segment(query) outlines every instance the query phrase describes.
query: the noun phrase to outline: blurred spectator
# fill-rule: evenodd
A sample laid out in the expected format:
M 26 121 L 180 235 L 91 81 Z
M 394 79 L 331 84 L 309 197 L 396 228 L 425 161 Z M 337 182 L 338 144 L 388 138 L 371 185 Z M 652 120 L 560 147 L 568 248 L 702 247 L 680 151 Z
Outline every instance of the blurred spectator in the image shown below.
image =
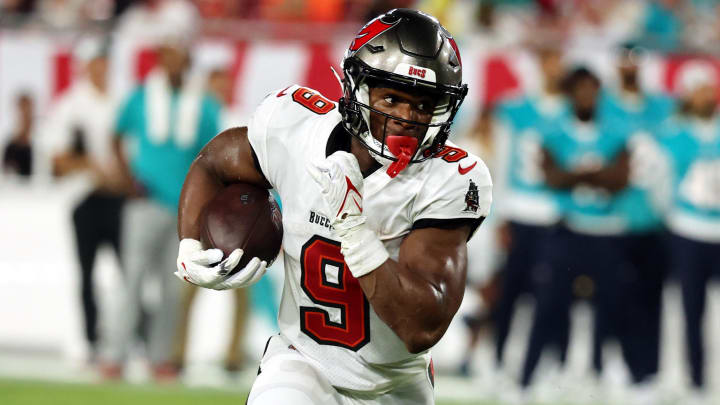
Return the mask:
M 505 344 L 509 333 L 516 303 L 521 294 L 533 291 L 532 281 L 539 267 L 544 266 L 543 243 L 551 229 L 559 219 L 559 211 L 551 191 L 545 183 L 542 171 L 542 129 L 545 122 L 553 122 L 568 112 L 568 107 L 562 92 L 561 82 L 565 74 L 565 68 L 561 51 L 557 47 L 541 46 L 534 49 L 542 75 L 542 85 L 539 91 L 516 96 L 500 104 L 497 109 L 499 128 L 496 153 L 497 159 L 495 178 L 497 198 L 505 202 L 495 210 L 501 218 L 506 221 L 510 242 L 507 261 L 504 267 L 500 297 L 496 311 L 496 360 L 499 367 L 503 366 Z M 551 341 L 561 346 L 559 352 L 564 353 L 568 337 L 558 335 Z M 565 326 L 548 325 L 556 333 L 565 334 Z M 564 363 L 564 355 L 559 360 Z
M 470 332 L 470 337 L 464 358 L 459 369 L 461 375 L 468 376 L 473 374 L 471 367 L 474 349 L 480 341 L 480 336 L 486 327 L 491 326 L 493 322 L 499 299 L 502 278 L 497 268 L 503 264 L 507 246 L 501 240 L 499 244 L 497 234 L 504 234 L 498 228 L 497 216 L 490 215 L 484 222 L 483 227 L 468 245 L 468 271 L 467 280 L 468 286 L 474 290 L 479 299 L 479 303 L 474 312 L 463 317 L 464 321 Z M 492 106 L 487 106 L 480 111 L 470 131 L 457 141 L 459 147 L 483 159 L 490 170 L 491 175 L 495 176 L 497 168 L 497 158 L 496 154 L 497 132 Z
M 713 53 L 717 53 L 720 47 L 720 24 L 717 23 L 720 19 L 720 4 L 715 0 L 695 0 L 689 2 L 692 7 L 689 7 L 685 15 L 685 29 L 684 31 L 685 47 L 693 50 Z
M 187 32 L 183 33 L 190 39 L 200 30 L 200 17 L 193 3 L 188 0 L 140 0 L 128 8 L 124 14 L 120 16 L 116 30 L 116 35 L 143 39 L 149 42 L 161 40 L 168 33 L 181 27 Z
M 682 9 L 684 5 L 684 1 L 680 0 L 649 0 L 646 5 L 643 19 L 641 22 L 641 31 L 637 39 L 638 43 L 645 47 L 665 52 L 669 52 L 677 50 L 681 42 L 684 28 L 682 17 Z
M 57 102 L 49 118 L 45 133 L 46 140 L 52 144 L 54 150 L 53 171 L 58 177 L 81 172 L 89 176 L 93 185 L 87 196 L 76 206 L 73 215 L 77 252 L 81 271 L 81 293 L 85 327 L 85 335 L 89 347 L 90 359 L 95 360 L 98 349 L 98 314 L 94 292 L 93 271 L 97 249 L 108 242 L 120 259 L 120 222 L 123 200 L 116 158 L 113 153 L 113 128 L 118 101 L 108 92 L 108 61 L 106 45 L 95 39 L 86 39 L 76 48 L 75 57 L 82 65 L 82 78 L 71 87 Z M 100 337 L 105 338 L 113 331 L 105 327 Z M 119 321 L 106 319 L 103 325 Z
M 261 12 L 264 0 L 193 0 L 198 9 L 201 16 L 207 19 L 226 19 L 230 18 L 251 19 L 255 19 L 260 17 Z
M 581 298 L 592 298 L 595 319 L 593 335 L 593 368 L 599 373 L 603 366 L 599 345 L 616 330 L 618 314 L 624 303 L 617 298 L 626 296 L 618 287 L 618 279 L 623 273 L 623 220 L 614 205 L 617 193 L 627 187 L 629 173 L 629 157 L 625 147 L 627 130 L 621 124 L 602 119 L 598 114 L 598 102 L 601 85 L 599 79 L 585 68 L 577 68 L 567 78 L 564 85 L 572 108 L 556 121 L 541 129 L 543 134 L 543 171 L 546 184 L 555 190 L 555 197 L 560 210 L 564 217 L 563 226 L 558 226 L 544 237 L 544 249 L 549 265 L 539 267 L 534 274 L 536 306 L 521 382 L 524 388 L 528 386 L 543 349 L 548 343 L 560 341 L 561 359 L 566 356 L 570 310 L 573 294 Z
M 467 151 L 481 157 L 486 164 L 490 169 L 494 173 L 495 166 L 494 162 L 496 158 L 495 153 L 496 149 L 495 144 L 496 140 L 494 124 L 494 109 L 492 105 L 487 105 L 479 113 L 475 122 L 468 133 L 458 140 L 458 145 Z
M 245 124 L 245 119 L 235 110 L 231 104 L 233 92 L 233 81 L 230 69 L 225 67 L 220 67 L 211 70 L 208 76 L 208 90 L 218 101 L 222 106 L 222 110 L 220 122 L 220 130 L 240 126 Z
M 172 344 L 176 329 L 181 285 L 173 275 L 178 242 L 176 234 L 178 202 L 185 174 L 201 149 L 218 131 L 220 106 L 215 99 L 206 93 L 204 83 L 189 76 L 190 51 L 183 27 L 175 27 L 158 48 L 158 67 L 150 73 L 145 83 L 132 93 L 121 109 L 116 128 L 118 136 L 116 146 L 126 184 L 135 184 L 135 196 L 126 203 L 123 218 L 123 239 L 124 261 L 127 271 L 127 299 L 123 309 L 123 326 L 107 357 L 103 370 L 107 377 L 119 377 L 130 347 L 133 334 L 138 322 L 143 292 L 151 282 L 157 283 L 159 290 L 152 315 L 147 352 L 155 379 L 165 379 L 177 377 L 177 370 L 171 363 Z M 130 148 L 129 155 L 125 157 L 119 141 L 128 141 Z
M 60 28 L 66 28 L 76 26 L 83 21 L 83 7 L 87 1 L 85 0 L 41 0 L 38 6 L 37 14 L 42 21 L 53 27 Z
M 417 0 L 369 0 L 369 4 L 370 3 L 366 9 L 365 15 L 363 16 L 362 21 L 368 21 L 395 8 L 412 8 L 416 1 Z
M 674 103 L 669 97 L 645 91 L 641 86 L 639 64 L 644 56 L 641 49 L 627 43 L 617 54 L 616 69 L 619 87 L 605 89 L 600 102 L 600 114 L 604 119 L 625 122 L 629 127 L 628 150 L 630 154 L 630 168 L 629 187 L 617 196 L 618 209 L 624 215 L 627 228 L 625 246 L 627 265 L 626 272 L 620 280 L 625 285 L 618 291 L 625 291 L 628 295 L 619 299 L 626 303 L 621 315 L 616 337 L 619 341 L 634 384 L 634 394 L 647 396 L 656 391 L 650 386 L 659 370 L 660 328 L 662 288 L 667 260 L 662 235 L 662 204 L 661 197 L 664 166 L 657 141 L 659 129 L 672 112 Z
M 117 17 L 121 15 L 131 6 L 135 3 L 143 0 L 114 0 L 113 17 Z
M 528 26 L 531 22 L 532 13 L 528 10 L 504 6 L 495 1 L 484 1 L 478 3 L 474 12 L 464 12 L 475 19 L 467 22 L 469 26 L 464 29 L 452 30 L 453 33 L 467 31 L 472 32 L 472 46 L 491 52 L 507 50 L 509 47 L 521 44 L 526 38 Z M 544 35 L 544 33 L 535 32 L 536 35 Z M 460 25 L 456 23 L 450 27 Z
M 685 404 L 711 404 L 706 390 L 705 351 L 702 326 L 706 303 L 706 292 L 710 279 L 720 276 L 720 117 L 717 111 L 718 80 L 715 68 L 707 62 L 687 62 L 678 78 L 681 97 L 686 106 L 684 115 L 665 124 L 662 142 L 673 169 L 672 184 L 672 197 L 667 216 L 667 224 L 672 235 L 670 244 L 673 268 L 681 284 L 685 319 L 685 333 L 693 392 Z
M 10 142 L 6 145 L 3 156 L 3 167 L 4 171 L 26 177 L 30 176 L 33 171 L 33 151 L 34 109 L 34 103 L 29 93 L 22 93 L 17 96 L 16 101 L 17 114 L 16 123 L 17 129 L 10 136 Z
M 340 21 L 344 18 L 345 8 L 345 1 L 341 0 L 317 0 L 313 1 L 293 0 L 261 0 L 260 5 L 260 14 L 262 18 L 270 20 L 281 21 L 287 21 L 336 22 Z
M 246 328 L 250 310 L 250 289 L 244 288 L 232 290 L 234 301 L 234 313 L 230 338 L 224 360 L 224 367 L 226 371 L 233 372 L 239 371 L 246 364 L 243 351 L 244 338 L 246 334 Z M 183 283 L 178 326 L 173 346 L 172 363 L 179 370 L 184 369 L 187 344 L 187 337 L 190 324 L 190 318 L 191 308 L 199 288 L 189 283 Z M 210 92 L 223 106 L 223 116 L 220 120 L 221 124 L 219 129 L 225 129 L 242 124 L 236 121 L 232 126 L 233 117 L 227 114 L 232 92 L 232 82 L 229 69 L 219 67 L 210 72 L 208 79 L 208 88 Z
M 24 14 L 26 15 L 34 12 L 36 0 L 3 0 L 0 3 L 0 14 Z
M 641 23 L 645 5 L 643 0 L 586 0 L 575 2 L 564 2 L 577 5 L 566 13 L 565 18 L 568 28 L 567 33 L 569 52 L 575 60 L 591 61 L 599 55 L 608 55 L 613 53 L 621 43 L 625 42 L 631 37 L 637 34 L 638 27 Z M 606 70 L 602 70 L 598 73 L 605 74 Z M 612 68 L 609 64 L 606 68 Z

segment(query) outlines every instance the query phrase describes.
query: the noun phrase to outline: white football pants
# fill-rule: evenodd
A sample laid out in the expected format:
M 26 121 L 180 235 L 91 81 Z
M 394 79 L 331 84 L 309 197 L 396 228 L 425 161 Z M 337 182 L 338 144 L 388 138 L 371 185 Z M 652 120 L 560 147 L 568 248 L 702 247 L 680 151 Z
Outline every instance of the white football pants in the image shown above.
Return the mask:
M 289 344 L 282 336 L 275 335 L 270 340 L 265 354 L 262 359 L 260 372 L 253 385 L 248 398 L 248 405 L 271 405 L 282 404 L 305 405 L 368 405 L 372 404 L 383 405 L 434 405 L 434 391 L 433 387 L 427 378 L 421 378 L 399 387 L 389 393 L 378 395 L 358 395 L 344 391 L 340 392 L 332 386 L 324 375 L 312 365 L 303 355 L 293 348 Z

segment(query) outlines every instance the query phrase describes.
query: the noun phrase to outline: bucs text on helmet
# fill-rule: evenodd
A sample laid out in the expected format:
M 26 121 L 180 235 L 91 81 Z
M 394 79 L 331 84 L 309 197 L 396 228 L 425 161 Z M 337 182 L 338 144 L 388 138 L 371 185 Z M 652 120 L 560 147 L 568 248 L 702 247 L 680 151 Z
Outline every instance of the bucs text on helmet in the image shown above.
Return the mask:
M 443 28 L 435 18 L 418 11 L 407 9 L 395 9 L 372 20 L 361 29 L 346 52 L 342 62 L 344 77 L 341 81 L 343 89 L 343 96 L 338 103 L 344 127 L 361 141 L 375 159 L 382 163 L 391 162 L 388 173 L 393 178 L 410 163 L 423 161 L 441 149 L 448 137 L 451 124 L 467 92 L 467 85 L 462 83 L 462 65 L 457 45 L 448 31 Z M 378 86 L 426 92 L 435 98 L 436 105 L 429 123 L 416 122 L 393 116 L 372 108 L 369 102 L 370 87 Z M 426 128 L 423 139 L 407 136 L 386 136 L 387 120 L 395 120 Z M 370 130 L 370 112 L 386 117 L 381 139 L 374 138 Z

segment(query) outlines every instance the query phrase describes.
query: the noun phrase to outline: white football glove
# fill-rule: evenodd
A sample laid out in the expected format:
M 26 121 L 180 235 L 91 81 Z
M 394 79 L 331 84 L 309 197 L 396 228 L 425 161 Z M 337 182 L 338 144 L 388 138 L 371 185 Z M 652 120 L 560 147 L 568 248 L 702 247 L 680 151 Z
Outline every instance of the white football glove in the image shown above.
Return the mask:
M 223 260 L 223 252 L 219 249 L 213 249 L 203 250 L 200 242 L 194 239 L 185 238 L 180 241 L 177 263 L 177 270 L 174 274 L 182 280 L 206 288 L 217 290 L 223 290 L 247 287 L 253 285 L 262 277 L 266 270 L 267 263 L 255 257 L 243 269 L 228 277 L 229 273 L 237 266 L 243 254 L 241 249 L 234 250 L 228 257 Z
M 387 260 L 389 256 L 384 246 L 375 233 L 365 223 L 366 219 L 362 209 L 363 177 L 356 157 L 349 152 L 337 151 L 322 161 L 308 164 L 308 170 L 311 176 L 321 189 L 323 198 L 327 204 L 334 234 L 341 240 L 341 251 L 350 270 L 354 277 L 358 278 L 374 270 Z
M 354 226 L 362 218 L 363 223 L 362 208 L 363 178 L 356 158 L 350 153 L 339 151 L 334 153 L 324 160 L 316 163 L 310 163 L 308 170 L 315 181 L 320 187 L 324 198 L 330 210 L 329 214 L 334 227 L 345 228 Z

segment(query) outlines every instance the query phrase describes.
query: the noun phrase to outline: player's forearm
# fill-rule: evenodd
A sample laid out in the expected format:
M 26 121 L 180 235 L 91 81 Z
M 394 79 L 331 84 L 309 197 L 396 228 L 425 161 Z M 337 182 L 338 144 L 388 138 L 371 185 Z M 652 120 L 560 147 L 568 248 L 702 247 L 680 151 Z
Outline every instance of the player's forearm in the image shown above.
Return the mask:
M 583 172 L 575 172 L 562 169 L 547 151 L 545 153 L 542 164 L 542 168 L 547 185 L 556 189 L 570 189 L 579 184 L 587 181 L 589 177 L 589 173 Z
M 417 275 L 429 273 L 416 271 L 401 263 L 389 259 L 374 271 L 358 279 L 365 294 L 376 313 L 398 336 L 405 344 L 410 353 L 418 353 L 433 347 L 444 334 L 461 303 L 464 290 L 463 283 L 457 281 L 466 277 L 450 279 L 428 280 Z M 460 267 L 459 263 L 448 262 L 442 263 L 427 263 L 428 266 Z M 429 272 L 436 274 L 455 274 L 457 269 L 447 268 L 447 269 Z M 462 267 L 463 275 L 466 270 Z
M 135 181 L 130 168 L 127 157 L 124 151 L 123 143 L 120 134 L 117 134 L 113 141 L 113 152 L 118 163 L 118 173 L 120 178 L 118 182 L 125 191 L 126 192 L 131 195 L 135 193 Z
M 205 146 L 191 166 L 183 186 L 179 203 L 178 220 L 178 233 L 181 239 L 186 238 L 199 239 L 200 229 L 199 219 L 203 208 L 225 185 L 238 182 L 243 182 L 257 185 L 262 187 L 271 188 L 271 186 L 259 171 L 254 166 L 252 155 L 252 150 L 247 137 L 247 127 L 229 129 L 221 133 L 214 138 Z
M 179 202 L 178 211 L 178 234 L 180 239 L 190 238 L 200 240 L 200 217 L 202 210 L 209 201 L 221 190 L 223 183 L 217 174 L 212 171 L 208 164 L 206 156 L 202 152 L 193 163 L 186 177 L 182 190 Z
M 589 183 L 597 187 L 603 188 L 612 193 L 618 192 L 626 188 L 629 182 L 630 169 L 629 154 L 623 151 L 611 165 L 604 167 L 593 174 L 588 180 Z
M 70 173 L 78 170 L 82 170 L 90 168 L 90 161 L 85 155 L 76 155 L 68 153 L 64 153 L 53 158 L 53 173 L 57 176 L 64 176 Z

